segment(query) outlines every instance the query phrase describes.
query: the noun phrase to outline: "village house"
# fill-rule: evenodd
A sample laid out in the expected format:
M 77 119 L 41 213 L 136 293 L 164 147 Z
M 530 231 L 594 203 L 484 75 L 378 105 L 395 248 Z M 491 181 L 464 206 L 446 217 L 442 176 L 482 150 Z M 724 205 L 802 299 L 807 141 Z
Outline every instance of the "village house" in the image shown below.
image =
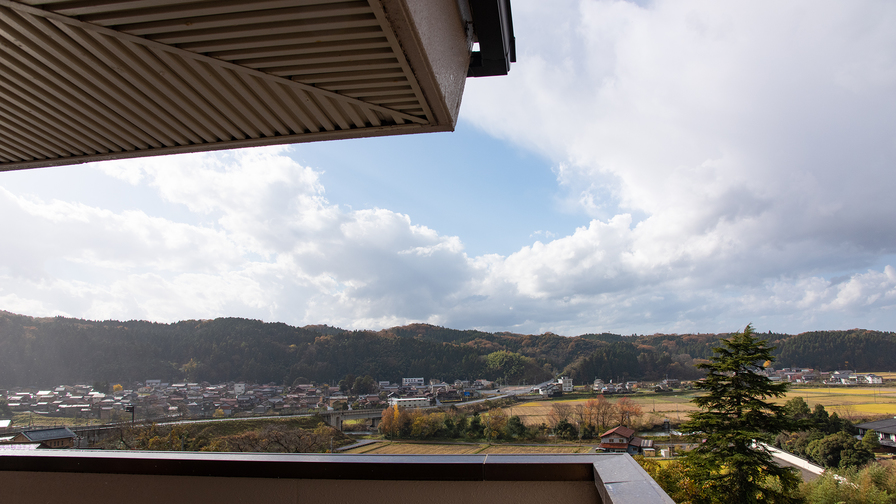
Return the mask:
M 545 385 L 536 389 L 539 394 L 544 397 L 553 397 L 562 395 L 562 391 L 557 383 L 549 383 Z
M 473 388 L 477 390 L 491 388 L 492 384 L 492 382 L 488 380 L 482 379 L 478 379 L 473 382 L 472 387 Z
M 887 447 L 896 448 L 896 417 L 882 420 L 855 425 L 859 432 L 859 436 L 864 436 L 870 429 L 877 433 L 880 444 Z
M 662 383 L 664 384 L 670 389 L 680 388 L 681 386 L 680 380 L 672 378 L 666 378 L 668 379 L 664 379 Z
M 558 383 L 560 384 L 562 392 L 569 393 L 573 392 L 574 387 L 573 386 L 573 380 L 569 377 L 564 376 L 559 379 Z
M 654 450 L 653 440 L 646 440 L 639 437 L 635 436 L 635 431 L 624 426 L 619 426 L 609 430 L 600 436 L 601 440 L 599 447 L 602 451 L 614 453 L 627 453 L 631 455 L 643 455 L 645 450 Z
M 56 449 L 73 448 L 77 437 L 71 430 L 66 427 L 57 428 L 34 430 L 24 431 L 15 436 L 12 441 L 15 443 L 40 443 L 47 447 Z
M 857 375 L 857 382 L 865 384 L 882 384 L 883 380 L 881 376 L 876 375 L 872 373 Z

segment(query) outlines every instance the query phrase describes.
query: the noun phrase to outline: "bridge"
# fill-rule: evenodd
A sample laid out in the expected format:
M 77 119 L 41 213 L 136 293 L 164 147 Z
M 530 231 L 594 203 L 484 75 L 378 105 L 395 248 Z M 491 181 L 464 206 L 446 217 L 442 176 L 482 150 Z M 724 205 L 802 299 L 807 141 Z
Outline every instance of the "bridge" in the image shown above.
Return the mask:
M 132 427 L 136 425 L 148 425 L 156 421 L 160 425 L 175 425 L 181 423 L 214 422 L 266 418 L 284 418 L 282 417 L 248 417 L 242 418 L 187 420 L 173 420 L 165 418 L 148 419 L 135 423 L 126 421 L 93 425 L 72 426 L 68 427 L 80 438 L 80 447 L 85 448 L 94 445 L 101 438 L 118 429 Z M 383 410 L 377 409 L 362 409 L 358 410 L 336 410 L 317 413 L 329 425 L 342 431 L 345 420 L 357 420 L 361 419 L 370 420 L 371 429 L 378 427 L 382 417 Z M 296 416 L 313 416 L 313 414 L 295 415 Z
M 370 424 L 372 428 L 376 428 L 381 421 L 383 410 L 379 409 L 362 409 L 358 410 L 335 410 L 318 413 L 325 420 L 327 424 L 341 431 L 345 420 L 356 420 L 363 419 L 370 420 Z
M 342 430 L 345 420 L 357 420 L 361 419 L 370 420 L 370 427 L 377 428 L 382 418 L 383 409 L 360 409 L 358 410 L 333 410 L 309 414 L 293 415 L 303 417 L 318 415 L 330 426 Z M 75 426 L 69 427 L 73 432 L 92 444 L 99 438 L 111 431 L 121 428 L 136 425 L 131 422 L 119 422 L 90 426 Z M 187 423 L 231 421 L 246 420 L 265 418 L 284 418 L 288 416 L 278 416 L 274 417 L 251 417 L 207 419 L 179 420 L 157 422 L 159 426 Z M 148 425 L 162 419 L 140 421 L 139 424 Z

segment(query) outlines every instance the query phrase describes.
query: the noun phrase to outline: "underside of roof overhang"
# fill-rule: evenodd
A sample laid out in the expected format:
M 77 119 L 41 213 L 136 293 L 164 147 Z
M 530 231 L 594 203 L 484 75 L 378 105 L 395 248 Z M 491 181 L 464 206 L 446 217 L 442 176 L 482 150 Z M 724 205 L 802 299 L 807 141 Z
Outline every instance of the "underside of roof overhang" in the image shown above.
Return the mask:
M 0 157 L 0 170 L 5 170 L 172 153 L 369 136 L 453 130 L 470 62 L 474 31 L 467 0 L 451 0 L 0 0 Z

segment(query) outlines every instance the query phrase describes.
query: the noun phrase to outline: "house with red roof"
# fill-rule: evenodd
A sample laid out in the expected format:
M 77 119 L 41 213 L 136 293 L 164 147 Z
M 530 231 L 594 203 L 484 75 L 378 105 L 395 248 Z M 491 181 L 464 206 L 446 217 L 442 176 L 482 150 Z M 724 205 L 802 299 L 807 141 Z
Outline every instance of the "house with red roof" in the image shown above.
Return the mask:
M 643 455 L 645 449 L 653 449 L 653 441 L 640 438 L 635 435 L 635 431 L 624 426 L 619 426 L 609 430 L 601 435 L 600 449 L 607 452 L 628 453 L 631 455 Z

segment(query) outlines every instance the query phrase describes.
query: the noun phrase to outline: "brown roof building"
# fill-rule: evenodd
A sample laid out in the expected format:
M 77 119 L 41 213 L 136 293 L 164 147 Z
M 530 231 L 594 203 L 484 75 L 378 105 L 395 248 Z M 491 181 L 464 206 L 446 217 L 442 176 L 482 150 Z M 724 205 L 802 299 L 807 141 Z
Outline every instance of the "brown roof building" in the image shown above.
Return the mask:
M 653 441 L 643 439 L 639 437 L 635 436 L 635 431 L 624 426 L 619 426 L 609 430 L 600 436 L 601 440 L 599 447 L 602 451 L 620 453 L 628 453 L 631 455 L 643 455 L 645 449 L 653 449 Z
M 24 431 L 20 433 L 13 438 L 13 443 L 40 443 L 47 447 L 61 449 L 74 447 L 77 436 L 71 430 L 66 427 L 58 428 Z

